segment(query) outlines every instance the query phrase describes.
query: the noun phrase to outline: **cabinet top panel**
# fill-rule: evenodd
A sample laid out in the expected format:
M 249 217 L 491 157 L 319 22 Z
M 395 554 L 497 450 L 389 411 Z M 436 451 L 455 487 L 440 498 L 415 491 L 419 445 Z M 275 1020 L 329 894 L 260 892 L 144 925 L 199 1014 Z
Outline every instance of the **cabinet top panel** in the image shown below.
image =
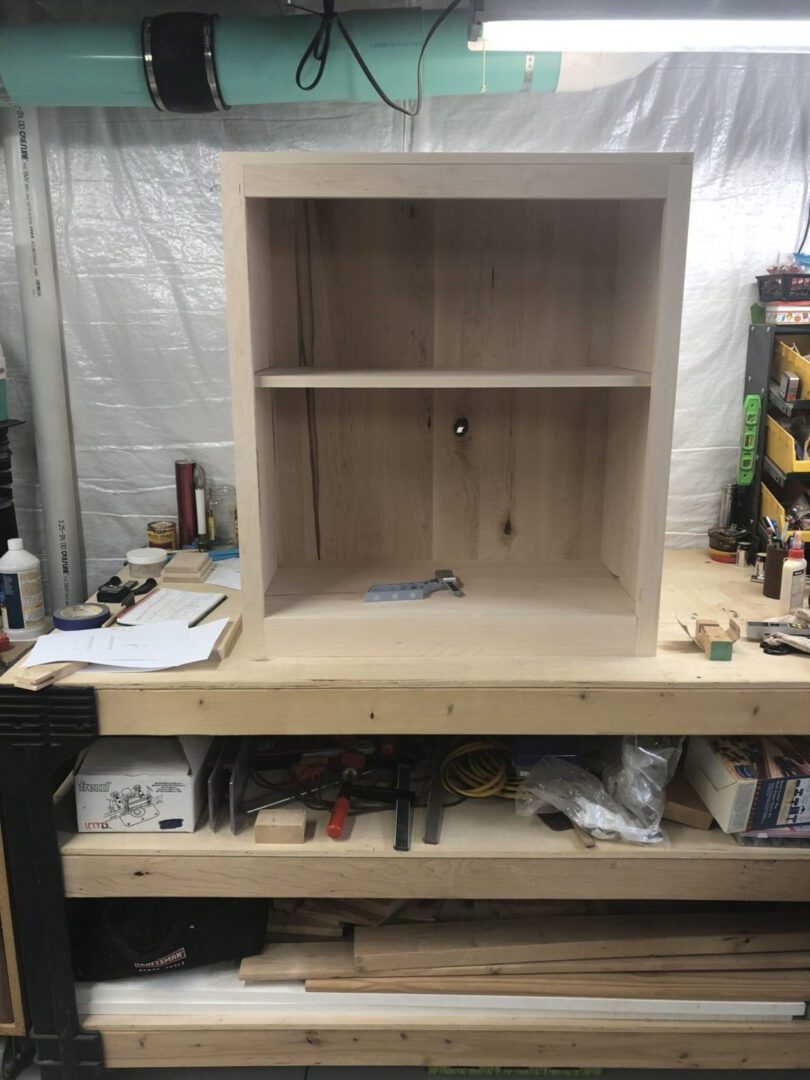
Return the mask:
M 540 198 L 665 199 L 670 195 L 673 168 L 688 179 L 691 171 L 691 154 L 444 154 L 426 153 L 404 154 L 323 154 L 269 153 L 229 153 L 222 156 L 224 187 L 237 186 L 246 197 L 293 198 L 473 198 L 530 199 Z

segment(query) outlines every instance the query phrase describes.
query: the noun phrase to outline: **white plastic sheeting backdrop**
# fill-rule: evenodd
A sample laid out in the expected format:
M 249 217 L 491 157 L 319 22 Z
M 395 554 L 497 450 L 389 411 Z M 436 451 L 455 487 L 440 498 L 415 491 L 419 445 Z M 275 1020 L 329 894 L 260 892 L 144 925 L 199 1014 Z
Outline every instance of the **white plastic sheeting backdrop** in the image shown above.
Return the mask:
M 41 110 L 41 123 L 47 151 L 84 539 L 90 585 L 110 574 L 128 548 L 143 543 L 145 521 L 175 512 L 173 461 L 181 456 L 199 460 L 213 481 L 232 480 L 232 454 L 217 156 L 220 150 L 469 151 L 695 151 L 695 170 L 667 539 L 675 547 L 701 544 L 716 515 L 720 484 L 735 475 L 752 276 L 780 250 L 792 250 L 808 195 L 810 96 L 810 57 L 668 56 L 636 79 L 601 91 L 567 95 L 528 94 L 427 100 L 422 115 L 412 122 L 380 105 L 328 103 L 234 109 L 225 116 L 169 116 L 146 110 Z M 28 392 L 10 223 L 3 213 L 0 230 L 0 335 L 10 364 L 12 413 L 27 416 Z M 21 530 L 34 550 L 38 549 L 38 496 L 30 426 L 14 434 L 16 494 Z

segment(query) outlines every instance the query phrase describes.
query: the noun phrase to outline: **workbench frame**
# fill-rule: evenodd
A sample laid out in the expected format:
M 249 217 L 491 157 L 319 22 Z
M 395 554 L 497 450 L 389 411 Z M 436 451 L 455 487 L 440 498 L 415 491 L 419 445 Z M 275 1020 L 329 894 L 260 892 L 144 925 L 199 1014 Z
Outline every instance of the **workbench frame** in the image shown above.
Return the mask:
M 100 1033 L 82 1031 L 78 1018 L 64 898 L 61 858 L 54 824 L 53 777 L 60 767 L 69 767 L 76 755 L 96 738 L 98 731 L 95 695 L 91 688 L 49 689 L 37 694 L 2 685 L 0 689 L 0 791 L 17 942 L 26 987 L 37 1060 L 44 1080 L 96 1080 L 103 1075 L 103 1054 Z
M 668 553 L 658 657 L 629 660 L 547 661 L 530 671 L 522 663 L 456 665 L 397 663 L 398 679 L 384 667 L 327 662 L 312 670 L 292 660 L 250 661 L 240 641 L 227 661 L 148 675 L 74 674 L 54 688 L 34 694 L 12 688 L 13 670 L 0 679 L 0 782 L 18 943 L 39 1059 L 54 1080 L 101 1080 L 105 1067 L 438 1064 L 587 1066 L 653 1068 L 801 1068 L 810 1057 L 810 1021 L 718 1023 L 508 1019 L 481 1024 L 460 1012 L 424 1020 L 372 1018 L 361 1010 L 314 1026 L 303 1010 L 290 1015 L 88 1016 L 78 1023 L 62 897 L 195 895 L 201 874 L 215 874 L 214 895 L 348 896 L 399 888 L 402 895 L 484 896 L 504 870 L 495 892 L 501 897 L 803 900 L 810 897 L 810 853 L 741 848 L 719 834 L 704 843 L 697 834 L 680 851 L 674 828 L 672 848 L 649 853 L 601 843 L 595 852 L 560 849 L 558 840 L 536 855 L 492 848 L 471 853 L 448 838 L 432 855 L 418 843 L 410 853 L 394 853 L 389 839 L 366 850 L 324 852 L 315 838 L 296 851 L 266 852 L 228 834 L 144 835 L 138 838 L 62 833 L 60 849 L 52 799 L 53 778 L 97 733 L 114 734 L 537 733 L 810 733 L 810 661 L 802 656 L 766 657 L 755 643 L 737 642 L 732 663 L 710 663 L 677 625 L 672 613 L 694 610 L 723 621 L 731 609 L 765 614 L 770 607 L 740 568 L 708 564 L 702 552 Z M 238 609 L 233 597 L 222 606 L 226 615 Z

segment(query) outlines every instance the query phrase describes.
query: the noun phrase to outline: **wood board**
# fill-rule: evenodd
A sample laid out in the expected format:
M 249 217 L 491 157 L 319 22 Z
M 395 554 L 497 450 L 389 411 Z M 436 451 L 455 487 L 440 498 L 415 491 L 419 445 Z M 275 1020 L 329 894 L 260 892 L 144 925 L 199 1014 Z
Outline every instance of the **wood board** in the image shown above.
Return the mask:
M 497 922 L 387 926 L 376 929 L 358 928 L 355 933 L 355 968 L 361 973 L 442 965 L 446 966 L 472 964 L 672 954 L 767 952 L 810 949 L 810 927 L 798 920 L 792 924 L 781 918 L 775 922 L 770 916 L 708 915 L 647 917 L 625 916 L 564 918 L 553 920 L 520 920 Z
M 274 944 L 266 947 L 260 954 L 243 959 L 240 965 L 239 978 L 246 982 L 292 981 L 310 978 L 333 978 L 340 975 L 354 974 L 354 951 L 352 941 L 338 941 L 334 942 L 293 944 Z
M 328 1061 L 333 1066 L 439 1065 L 460 1066 L 541 1066 L 652 1069 L 804 1069 L 810 1053 L 810 1024 L 792 1022 L 676 1022 L 522 1020 L 511 1015 L 507 1023 L 459 1018 L 414 1022 L 404 1013 L 395 1021 L 379 1022 L 363 1013 L 315 1026 L 306 1015 L 229 1018 L 154 1017 L 87 1015 L 82 1022 L 87 1029 L 101 1031 L 108 1068 L 145 1067 L 181 1068 L 191 1063 L 213 1066 L 321 1065 Z
M 487 994 L 707 1001 L 715 1000 L 736 1001 L 790 1001 L 810 999 L 810 971 L 760 971 L 754 976 L 746 972 L 632 973 L 627 974 L 455 976 L 408 977 L 404 975 L 381 978 L 314 978 L 305 980 L 308 992 L 435 994 Z
M 624 957 L 555 961 L 417 968 L 408 970 L 408 978 L 427 977 L 565 975 L 575 975 L 662 972 L 737 972 L 810 970 L 810 952 L 794 952 L 751 954 L 700 954 L 692 956 Z M 282 981 L 305 979 L 334 979 L 359 977 L 354 965 L 354 951 L 352 942 L 341 941 L 319 945 L 307 943 L 268 946 L 258 955 L 244 959 L 240 967 L 240 979 L 249 982 Z M 374 972 L 374 978 L 386 978 L 400 975 L 397 970 Z

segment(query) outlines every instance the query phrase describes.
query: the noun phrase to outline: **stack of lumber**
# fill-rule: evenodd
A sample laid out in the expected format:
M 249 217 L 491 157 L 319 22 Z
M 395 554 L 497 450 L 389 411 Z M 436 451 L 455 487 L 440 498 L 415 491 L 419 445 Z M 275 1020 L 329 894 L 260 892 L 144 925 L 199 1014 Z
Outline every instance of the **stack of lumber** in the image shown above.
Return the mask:
M 610 998 L 680 1001 L 801 1002 L 810 998 L 810 923 L 805 914 L 720 912 L 613 915 L 534 915 L 515 917 L 460 918 L 454 921 L 402 921 L 420 908 L 410 902 L 388 916 L 398 921 L 356 922 L 352 938 L 343 923 L 339 938 L 290 941 L 277 934 L 261 954 L 243 960 L 239 977 L 246 982 L 304 981 L 308 992 L 479 995 Z M 345 902 L 347 915 L 355 903 L 362 918 L 371 918 L 362 901 L 335 902 L 335 911 Z M 312 919 L 319 903 L 324 915 L 332 901 L 311 901 L 302 906 Z

